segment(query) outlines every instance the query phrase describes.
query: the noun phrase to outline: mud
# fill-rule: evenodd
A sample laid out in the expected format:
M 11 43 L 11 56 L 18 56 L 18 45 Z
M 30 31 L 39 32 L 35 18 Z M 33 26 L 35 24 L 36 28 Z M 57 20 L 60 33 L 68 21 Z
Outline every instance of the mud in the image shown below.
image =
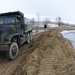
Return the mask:
M 32 40 L 31 44 L 27 45 L 28 44 L 23 45 L 20 49 L 19 55 L 18 56 L 15 60 L 11 61 L 6 58 L 4 54 L 4 53 L 1 52 L 0 55 L 0 75 L 75 75 L 75 50 L 72 46 L 69 40 L 63 38 L 61 34 L 59 32 L 63 29 L 59 28 L 56 28 L 58 29 L 50 29 L 49 31 L 38 34 L 33 36 L 33 42 Z
M 62 38 L 62 35 L 59 34 L 60 30 L 61 29 L 57 29 L 55 30 L 51 30 L 47 32 L 43 33 L 38 36 L 38 38 L 36 38 L 35 42 L 38 42 L 36 43 L 37 45 L 37 46 L 35 50 L 32 54 L 30 54 L 28 59 L 27 61 L 28 65 L 26 67 L 26 71 L 27 75 L 75 75 L 75 50 L 72 46 L 69 40 Z

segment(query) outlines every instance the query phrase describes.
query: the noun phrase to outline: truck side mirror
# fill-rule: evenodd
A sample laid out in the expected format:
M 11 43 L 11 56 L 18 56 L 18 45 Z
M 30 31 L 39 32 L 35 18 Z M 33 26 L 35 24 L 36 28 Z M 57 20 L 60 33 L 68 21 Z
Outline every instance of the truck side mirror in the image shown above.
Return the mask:
M 19 17 L 17 17 L 16 20 L 17 23 L 21 23 L 21 18 Z

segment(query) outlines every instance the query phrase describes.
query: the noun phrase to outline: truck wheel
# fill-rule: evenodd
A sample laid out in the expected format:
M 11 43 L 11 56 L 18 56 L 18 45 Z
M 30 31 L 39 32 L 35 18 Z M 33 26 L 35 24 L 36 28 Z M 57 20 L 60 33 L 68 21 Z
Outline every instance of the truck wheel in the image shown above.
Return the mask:
M 32 41 L 32 32 L 30 32 L 30 41 Z
M 18 46 L 16 42 L 12 42 L 14 43 L 11 43 L 9 51 L 6 52 L 7 58 L 11 59 L 12 60 L 16 58 L 18 54 L 18 49 L 19 51 Z
M 30 42 L 30 34 L 28 32 L 27 37 L 27 44 L 31 43 Z

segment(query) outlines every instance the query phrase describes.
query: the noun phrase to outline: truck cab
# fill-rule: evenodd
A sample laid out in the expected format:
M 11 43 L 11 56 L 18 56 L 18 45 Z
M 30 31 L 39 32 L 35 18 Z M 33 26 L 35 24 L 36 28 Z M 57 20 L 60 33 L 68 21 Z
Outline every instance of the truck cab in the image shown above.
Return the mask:
M 27 24 L 25 24 L 24 19 L 24 14 L 22 12 L 18 11 L 15 12 L 1 13 L 0 16 L 0 51 L 5 51 L 7 57 L 12 60 L 16 58 L 18 54 L 19 49 L 19 45 L 20 46 L 24 43 L 26 43 L 24 42 L 30 43 L 32 39 L 32 28 L 30 24 L 29 28 Z

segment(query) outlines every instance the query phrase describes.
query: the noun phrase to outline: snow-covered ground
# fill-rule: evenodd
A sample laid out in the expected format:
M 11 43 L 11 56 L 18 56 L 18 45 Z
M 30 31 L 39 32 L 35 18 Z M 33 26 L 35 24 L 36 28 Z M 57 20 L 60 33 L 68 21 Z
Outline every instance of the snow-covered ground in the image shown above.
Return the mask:
M 73 47 L 75 48 L 75 30 L 68 30 L 70 31 L 65 30 L 61 32 L 60 33 L 64 36 L 62 37 L 66 38 L 71 41 Z
M 59 25 L 53 24 L 48 24 L 48 27 L 55 27 L 53 28 L 58 27 L 59 27 Z
M 47 27 L 53 27 L 51 28 L 59 27 L 59 25 L 53 24 L 48 24 Z M 45 26 L 41 24 L 39 25 L 35 25 L 33 26 L 43 27 Z
M 37 30 L 39 31 L 36 30 L 31 31 L 33 32 L 33 35 L 39 33 L 45 32 L 45 30 Z
M 38 32 L 36 28 L 34 31 L 33 29 L 33 34 L 37 34 L 37 31 L 38 33 L 45 32 L 45 30 L 43 29 L 41 30 L 38 29 Z M 54 27 L 54 29 L 60 26 L 58 25 L 52 24 L 48 24 L 47 27 L 51 27 L 53 29 Z M 41 25 L 35 25 L 33 26 L 43 27 L 44 28 L 44 25 L 39 24 Z M 48 30 L 48 29 L 47 28 L 47 30 Z

